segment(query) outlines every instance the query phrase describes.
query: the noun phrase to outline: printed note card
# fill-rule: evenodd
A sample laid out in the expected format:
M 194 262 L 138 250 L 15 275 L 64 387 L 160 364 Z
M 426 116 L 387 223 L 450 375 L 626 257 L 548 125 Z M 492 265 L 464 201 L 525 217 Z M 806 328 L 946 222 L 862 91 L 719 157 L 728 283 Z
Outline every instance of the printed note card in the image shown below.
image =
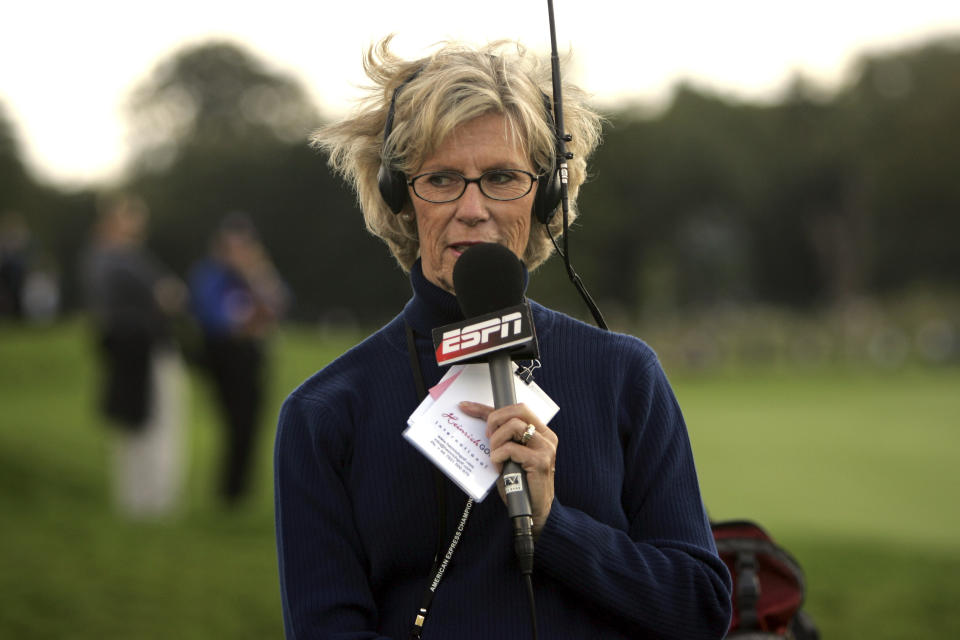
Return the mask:
M 491 462 L 489 441 L 485 435 L 486 423 L 482 420 L 465 415 L 457 406 L 464 400 L 493 405 L 493 396 L 487 364 L 454 365 L 411 415 L 404 436 L 477 502 L 484 499 L 497 480 L 498 471 Z M 525 403 L 545 424 L 559 411 L 559 407 L 534 383 L 528 384 L 514 376 L 517 401 Z

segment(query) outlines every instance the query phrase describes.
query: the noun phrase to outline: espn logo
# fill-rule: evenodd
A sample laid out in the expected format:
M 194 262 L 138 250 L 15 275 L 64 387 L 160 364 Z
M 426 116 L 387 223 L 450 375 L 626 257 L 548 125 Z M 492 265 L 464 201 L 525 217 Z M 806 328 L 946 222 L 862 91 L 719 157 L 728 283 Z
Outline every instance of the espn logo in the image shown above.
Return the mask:
M 533 340 L 532 323 L 527 305 L 523 304 L 452 325 L 434 329 L 433 335 L 438 365 L 444 365 L 474 358 L 493 351 L 515 347 Z
M 518 311 L 495 318 L 469 325 L 461 329 L 456 329 L 442 333 L 441 353 L 445 355 L 465 349 L 470 349 L 478 345 L 488 343 L 491 337 L 498 333 L 500 339 L 507 339 L 511 334 L 520 335 L 522 327 L 522 315 Z

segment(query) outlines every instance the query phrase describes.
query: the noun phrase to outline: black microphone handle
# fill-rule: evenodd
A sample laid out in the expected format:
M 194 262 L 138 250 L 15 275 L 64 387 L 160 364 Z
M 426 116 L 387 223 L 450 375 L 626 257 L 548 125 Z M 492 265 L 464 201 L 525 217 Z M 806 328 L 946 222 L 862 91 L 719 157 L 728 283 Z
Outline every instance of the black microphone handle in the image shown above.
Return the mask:
M 515 474 L 520 480 L 522 490 L 507 490 L 505 494 L 508 513 L 514 523 L 515 551 L 520 561 L 522 572 L 528 574 L 532 572 L 533 559 L 532 518 L 532 511 L 525 472 L 520 465 L 512 460 L 504 462 L 501 477 Z M 489 356 L 488 362 L 495 409 L 517 403 L 511 359 L 508 352 L 495 352 Z

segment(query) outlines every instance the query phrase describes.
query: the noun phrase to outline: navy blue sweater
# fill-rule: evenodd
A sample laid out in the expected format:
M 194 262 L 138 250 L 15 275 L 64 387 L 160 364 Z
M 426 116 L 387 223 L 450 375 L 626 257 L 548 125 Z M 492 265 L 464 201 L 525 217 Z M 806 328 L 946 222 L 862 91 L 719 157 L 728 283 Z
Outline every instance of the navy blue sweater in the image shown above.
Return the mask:
M 603 331 L 531 302 L 542 364 L 534 378 L 561 408 L 549 425 L 558 437 L 554 504 L 536 543 L 534 586 L 540 639 L 567 638 L 723 638 L 730 617 L 730 577 L 716 551 L 701 499 L 689 440 L 681 412 L 653 350 L 634 337 Z M 289 396 L 281 411 L 275 451 L 276 526 L 286 638 L 406 639 L 425 590 L 438 543 L 438 496 L 432 464 L 402 437 L 407 418 L 419 403 L 406 345 L 404 322 L 413 327 L 426 385 L 433 386 L 443 373 L 434 360 L 430 330 L 462 318 L 455 297 L 426 281 L 417 263 L 412 271 L 413 297 L 394 320 L 309 379 Z M 424 639 L 530 638 L 529 601 L 513 555 L 512 529 L 501 499 L 493 492 L 473 510 L 455 555 L 438 588 L 422 634 Z M 466 495 L 447 480 L 446 531 L 453 533 L 463 509 Z

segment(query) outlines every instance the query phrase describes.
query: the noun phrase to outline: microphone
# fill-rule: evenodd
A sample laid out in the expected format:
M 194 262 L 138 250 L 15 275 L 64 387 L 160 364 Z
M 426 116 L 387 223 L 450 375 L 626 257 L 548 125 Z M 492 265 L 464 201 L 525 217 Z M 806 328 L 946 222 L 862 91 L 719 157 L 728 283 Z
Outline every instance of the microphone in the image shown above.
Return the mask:
M 470 319 L 485 315 L 500 316 L 503 321 L 512 316 L 501 312 L 521 305 L 526 308 L 530 334 L 527 345 L 532 341 L 534 349 L 536 344 L 532 321 L 524 298 L 525 282 L 523 265 L 510 249 L 495 243 L 481 243 L 470 247 L 458 258 L 453 271 L 453 280 L 458 302 L 466 318 Z M 513 522 L 515 551 L 523 574 L 532 574 L 534 549 L 532 533 L 532 512 L 525 472 L 517 462 L 509 460 L 504 463 L 501 475 L 504 485 L 508 513 Z M 495 409 L 517 403 L 511 361 L 518 351 L 507 344 L 500 348 L 487 349 L 480 357 L 488 363 Z

